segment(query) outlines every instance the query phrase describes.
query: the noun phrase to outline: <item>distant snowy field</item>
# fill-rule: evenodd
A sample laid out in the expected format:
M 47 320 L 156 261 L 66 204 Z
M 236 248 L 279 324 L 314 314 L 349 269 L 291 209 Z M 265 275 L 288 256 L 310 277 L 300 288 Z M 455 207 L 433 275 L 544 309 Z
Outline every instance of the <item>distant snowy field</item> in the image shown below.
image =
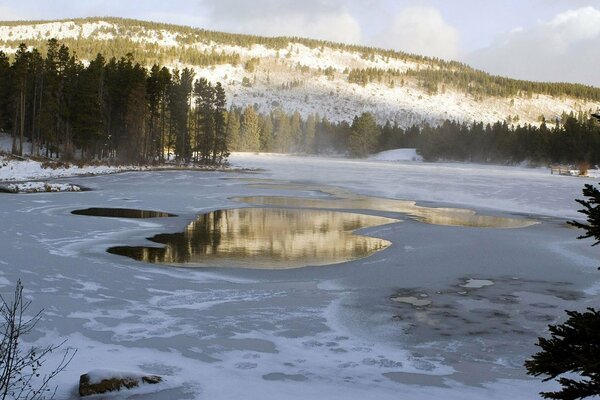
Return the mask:
M 418 399 L 429 400 L 530 399 L 553 386 L 527 377 L 521 363 L 536 350 L 536 338 L 564 315 L 563 310 L 597 306 L 600 296 L 597 249 L 576 238 L 578 232 L 565 226 L 566 219 L 578 217 L 576 199 L 581 196 L 581 187 L 595 180 L 551 175 L 548 170 L 459 164 L 436 164 L 408 161 L 359 160 L 236 153 L 230 157 L 233 165 L 264 169 L 257 173 L 180 171 L 140 172 L 69 178 L 67 182 L 92 189 L 88 192 L 21 195 L 0 194 L 0 293 L 8 295 L 21 277 L 34 310 L 44 308 L 44 316 L 31 340 L 41 344 L 68 339 L 67 345 L 79 349 L 75 359 L 56 381 L 59 387 L 56 399 L 75 399 L 79 375 L 95 369 L 163 375 L 165 383 L 140 388 L 137 398 L 121 393 L 114 398 L 175 399 Z M 200 213 L 222 208 L 245 207 L 232 197 L 269 195 L 323 197 L 314 189 L 298 190 L 279 184 L 287 182 L 338 186 L 361 194 L 419 201 L 430 206 L 457 206 L 471 208 L 483 214 L 534 219 L 540 224 L 520 229 L 490 229 L 428 225 L 403 216 L 378 211 L 373 214 L 401 219 L 398 223 L 366 229 L 363 233 L 391 241 L 393 246 L 366 259 L 331 266 L 279 271 L 169 268 L 145 264 L 105 252 L 108 246 L 146 244 L 145 238 L 163 232 L 179 232 Z M 179 215 L 175 218 L 140 220 L 72 215 L 70 211 L 90 207 L 120 207 L 164 211 Z

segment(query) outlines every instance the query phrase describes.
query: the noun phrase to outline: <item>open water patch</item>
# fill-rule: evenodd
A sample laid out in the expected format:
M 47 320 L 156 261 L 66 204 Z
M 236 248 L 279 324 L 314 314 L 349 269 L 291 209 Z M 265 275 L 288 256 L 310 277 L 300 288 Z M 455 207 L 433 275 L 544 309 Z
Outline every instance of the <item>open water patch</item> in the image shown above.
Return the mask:
M 81 209 L 70 212 L 75 215 L 92 216 L 98 217 L 121 218 L 144 219 L 155 218 L 175 217 L 178 215 L 167 213 L 168 212 L 146 210 L 123 208 L 105 208 L 93 207 L 91 208 Z
M 366 257 L 391 245 L 387 240 L 353 233 L 359 229 L 399 222 L 395 219 L 369 215 L 326 210 L 291 209 L 283 208 L 239 208 L 213 211 L 199 216 L 185 227 L 183 232 L 159 234 L 147 239 L 162 246 L 120 246 L 108 248 L 109 253 L 129 257 L 142 262 L 185 267 L 226 267 L 264 269 L 285 269 L 336 264 Z
M 361 210 L 389 212 L 403 214 L 414 220 L 428 224 L 450 226 L 485 228 L 522 228 L 534 225 L 539 222 L 528 219 L 481 215 L 472 210 L 456 208 L 440 208 L 420 206 L 413 201 L 409 201 L 362 196 L 357 196 L 350 198 L 333 198 L 329 199 L 280 196 L 250 196 L 246 197 L 236 197 L 231 199 L 249 204 L 274 207 L 285 207 L 319 209 L 338 209 Z

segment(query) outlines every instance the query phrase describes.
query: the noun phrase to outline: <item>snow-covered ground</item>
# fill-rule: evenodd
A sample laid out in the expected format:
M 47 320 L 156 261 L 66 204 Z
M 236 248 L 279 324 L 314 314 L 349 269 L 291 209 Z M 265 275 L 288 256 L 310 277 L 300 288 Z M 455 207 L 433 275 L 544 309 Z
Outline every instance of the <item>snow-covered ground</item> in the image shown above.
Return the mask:
M 101 166 L 90 166 L 80 167 L 72 165 L 67 167 L 66 166 L 54 167 L 45 166 L 42 162 L 29 159 L 18 159 L 8 156 L 12 147 L 12 138 L 7 134 L 0 132 L 0 182 L 4 182 L 48 179 L 81 175 L 93 175 L 113 173 L 128 170 L 136 169 L 136 167 L 128 166 L 119 167 Z M 25 142 L 23 148 L 23 155 L 30 156 L 31 142 Z M 1 154 L 6 152 L 6 155 Z
M 106 166 L 86 166 L 82 167 L 74 166 L 53 168 L 47 167 L 45 169 L 43 163 L 29 159 L 25 160 L 10 160 L 4 159 L 0 155 L 0 181 L 18 181 L 46 179 L 83 175 L 92 175 L 107 174 L 130 170 L 139 169 L 139 167 L 127 166 L 120 167 Z
M 164 376 L 166 381 L 142 395 L 144 399 L 425 399 L 529 399 L 553 386 L 527 377 L 521 363 L 536 350 L 536 337 L 546 333 L 546 325 L 562 319 L 565 309 L 581 309 L 599 304 L 598 250 L 575 238 L 578 232 L 565 226 L 565 219 L 575 217 L 582 185 L 593 180 L 553 176 L 547 170 L 454 164 L 439 164 L 236 154 L 231 159 L 237 166 L 265 168 L 261 173 L 177 171 L 141 172 L 69 178 L 69 182 L 93 189 L 88 192 L 22 196 L 0 195 L 0 293 L 9 294 L 18 278 L 22 279 L 33 308 L 45 308 L 42 320 L 29 340 L 41 344 L 68 339 L 67 345 L 79 349 L 72 363 L 56 378 L 58 399 L 75 399 L 79 375 L 98 368 Z M 389 212 L 377 211 L 372 214 L 401 219 L 398 223 L 366 229 L 362 233 L 392 241 L 392 246 L 367 258 L 332 266 L 275 271 L 223 269 L 186 269 L 145 264 L 105 252 L 110 246 L 145 244 L 145 238 L 163 232 L 181 232 L 198 213 L 247 205 L 231 199 L 240 196 L 278 195 L 323 198 L 317 187 L 330 184 L 356 193 L 419 201 L 423 206 L 463 206 L 485 214 L 537 220 L 538 224 L 517 230 L 431 225 Z M 70 211 L 90 207 L 116 207 L 166 211 L 179 216 L 174 218 L 139 220 L 72 215 Z

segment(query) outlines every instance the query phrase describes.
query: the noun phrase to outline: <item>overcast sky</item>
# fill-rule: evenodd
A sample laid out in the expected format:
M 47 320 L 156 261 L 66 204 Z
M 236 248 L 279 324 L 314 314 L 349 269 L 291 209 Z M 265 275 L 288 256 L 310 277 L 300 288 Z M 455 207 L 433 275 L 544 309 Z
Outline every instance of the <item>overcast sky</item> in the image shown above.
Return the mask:
M 370 45 L 463 61 L 492 73 L 526 79 L 579 82 L 600 86 L 600 0 L 247 0 L 55 0 L 51 1 L 19 0 L 0 0 L 0 20 L 31 19 L 53 19 L 92 16 L 118 16 L 173 23 L 224 31 L 270 35 L 295 35 Z

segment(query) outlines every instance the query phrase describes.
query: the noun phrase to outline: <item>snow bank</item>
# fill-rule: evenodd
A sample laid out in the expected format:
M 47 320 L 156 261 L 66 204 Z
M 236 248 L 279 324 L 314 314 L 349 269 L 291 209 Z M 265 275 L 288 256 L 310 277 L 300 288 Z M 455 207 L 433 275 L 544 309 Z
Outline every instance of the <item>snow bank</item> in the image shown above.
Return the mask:
M 141 379 L 145 374 L 141 373 L 125 372 L 116 370 L 108 369 L 94 369 L 87 373 L 91 384 L 98 383 L 104 380 L 111 379 Z
M 79 186 L 71 184 L 61 183 L 33 182 L 26 182 L 22 183 L 18 183 L 10 184 L 4 186 L 0 185 L 0 191 L 6 191 L 12 193 L 28 193 L 51 192 L 79 192 L 82 190 Z
M 399 148 L 401 149 L 396 149 L 385 151 L 372 155 L 367 159 L 374 161 L 423 161 L 422 156 L 418 155 L 416 149 L 412 148 Z
M 600 169 L 591 169 L 587 171 L 587 176 L 591 178 L 596 178 L 596 179 L 600 178 Z
M 45 168 L 43 164 L 37 161 L 31 160 L 12 160 L 0 157 L 0 181 L 24 181 L 32 179 L 44 179 L 57 178 L 80 175 L 92 175 L 105 174 L 131 170 L 136 168 L 129 166 L 121 166 L 117 167 L 105 166 L 87 166 L 81 167 L 73 166 L 53 168 Z

